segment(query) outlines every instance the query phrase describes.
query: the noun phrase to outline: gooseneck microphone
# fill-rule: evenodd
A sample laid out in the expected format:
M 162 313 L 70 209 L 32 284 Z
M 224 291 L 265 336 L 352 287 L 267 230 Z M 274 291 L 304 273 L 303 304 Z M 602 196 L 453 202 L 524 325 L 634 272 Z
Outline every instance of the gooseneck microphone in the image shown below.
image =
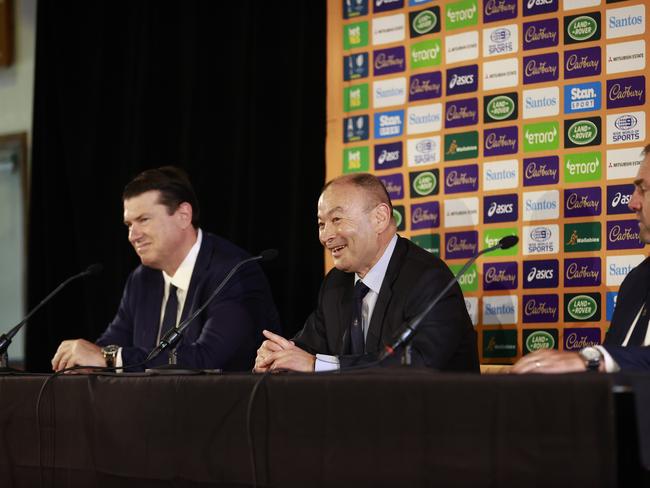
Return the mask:
M 394 336 L 390 345 L 386 345 L 384 351 L 379 355 L 379 363 L 393 354 L 400 347 L 408 344 L 416 333 L 420 324 L 424 318 L 468 269 L 480 256 L 498 249 L 509 249 L 518 243 L 519 239 L 516 235 L 510 235 L 502 238 L 496 245 L 483 249 L 471 258 L 458 272 L 446 286 L 428 305 L 422 312 L 417 315 L 402 327 Z
M 7 333 L 0 336 L 0 367 L 7 368 L 6 359 L 6 352 L 11 343 L 13 338 L 26 322 L 43 306 L 48 302 L 66 286 L 71 282 L 79 278 L 98 274 L 102 271 L 103 267 L 99 262 L 91 265 L 85 270 L 68 278 L 63 282 L 48 295 L 33 309 L 28 313 L 26 317 L 22 320 Z
M 277 249 L 268 249 L 263 251 L 258 255 L 242 260 L 235 265 L 203 304 L 193 313 L 189 317 L 167 332 L 160 340 L 159 344 L 150 352 L 145 361 L 145 363 L 155 358 L 163 351 L 176 345 L 182 337 L 183 332 L 186 328 L 211 302 L 221 291 L 231 278 L 241 267 L 250 262 L 256 261 L 260 261 L 264 262 L 272 260 L 276 258 L 278 254 Z

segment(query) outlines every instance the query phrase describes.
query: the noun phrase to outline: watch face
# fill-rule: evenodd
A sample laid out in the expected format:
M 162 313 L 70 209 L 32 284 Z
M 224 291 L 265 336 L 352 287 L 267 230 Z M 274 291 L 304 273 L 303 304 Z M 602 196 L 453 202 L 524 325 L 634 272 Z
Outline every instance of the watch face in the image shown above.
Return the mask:
M 586 360 L 590 361 L 595 360 L 600 360 L 601 356 L 601 352 L 596 349 L 592 347 L 588 347 L 583 349 L 580 353 L 582 357 Z
M 116 354 L 119 349 L 119 346 L 115 345 L 104 346 L 103 351 L 107 354 Z

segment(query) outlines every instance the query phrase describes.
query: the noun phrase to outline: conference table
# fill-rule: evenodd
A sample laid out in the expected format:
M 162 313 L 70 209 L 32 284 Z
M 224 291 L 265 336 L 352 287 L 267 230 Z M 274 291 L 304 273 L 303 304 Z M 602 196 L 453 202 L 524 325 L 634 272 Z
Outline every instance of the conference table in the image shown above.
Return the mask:
M 281 487 L 394 487 L 465 486 L 478 487 L 573 486 L 624 486 L 639 466 L 634 394 L 620 377 L 603 374 L 535 375 L 481 375 L 442 373 L 412 368 L 383 368 L 374 370 L 320 374 L 283 373 L 262 375 L 249 373 L 168 375 L 152 374 L 71 374 L 58 376 L 18 374 L 0 375 L 0 487 L 89 487 L 210 486 L 231 487 L 256 486 Z

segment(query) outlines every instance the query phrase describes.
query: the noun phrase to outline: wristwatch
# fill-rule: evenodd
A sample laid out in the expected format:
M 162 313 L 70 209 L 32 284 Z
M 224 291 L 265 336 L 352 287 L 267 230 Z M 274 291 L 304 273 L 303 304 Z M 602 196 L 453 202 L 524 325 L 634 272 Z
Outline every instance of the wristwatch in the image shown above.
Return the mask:
M 601 362 L 603 358 L 601 351 L 594 347 L 585 347 L 579 351 L 579 355 L 585 362 L 585 366 L 587 371 L 591 371 L 598 372 Z
M 119 350 L 119 346 L 115 345 L 108 345 L 101 349 L 102 354 L 106 362 L 106 366 L 109 368 L 115 367 L 116 360 L 117 354 Z

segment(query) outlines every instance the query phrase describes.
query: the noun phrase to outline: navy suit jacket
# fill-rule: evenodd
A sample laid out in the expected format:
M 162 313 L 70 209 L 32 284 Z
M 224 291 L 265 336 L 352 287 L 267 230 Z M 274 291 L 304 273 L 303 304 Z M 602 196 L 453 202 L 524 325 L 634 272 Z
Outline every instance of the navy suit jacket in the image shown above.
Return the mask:
M 255 359 L 256 351 L 263 339 L 261 331 L 265 329 L 280 332 L 279 319 L 266 278 L 258 264 L 254 262 L 243 266 L 205 310 L 198 315 L 186 329 L 177 349 L 178 365 L 199 369 L 250 370 Z M 127 281 L 117 314 L 104 333 L 96 342 L 100 346 L 114 344 L 122 347 L 122 359 L 125 366 L 142 362 L 155 346 L 159 329 L 164 286 L 162 271 L 140 265 L 132 272 Z M 181 322 L 202 305 L 236 263 L 248 257 L 247 253 L 225 239 L 204 232 L 201 245 L 194 268 L 181 317 Z M 146 365 L 149 367 L 168 363 L 168 355 L 166 351 Z
M 628 274 L 619 289 L 615 311 L 606 337 L 603 345 L 607 351 L 623 370 L 627 371 L 640 370 L 650 370 L 650 346 L 633 346 L 623 347 L 622 344 L 637 314 L 644 303 L 650 290 L 650 258 L 647 258 Z
M 406 239 L 399 237 L 389 263 L 371 319 L 366 338 L 366 354 L 362 356 L 350 356 L 349 326 L 352 320 L 354 273 L 346 273 L 334 268 L 328 273 L 321 287 L 317 309 L 307 320 L 302 330 L 294 339 L 297 345 L 313 354 L 319 353 L 339 356 L 341 367 L 375 361 L 384 344 L 390 344 L 393 336 L 400 327 L 422 311 L 454 276 L 444 262 Z M 479 368 L 476 335 L 467 312 L 460 287 L 456 284 L 425 318 L 412 342 L 412 364 L 443 370 L 468 371 L 478 372 Z

